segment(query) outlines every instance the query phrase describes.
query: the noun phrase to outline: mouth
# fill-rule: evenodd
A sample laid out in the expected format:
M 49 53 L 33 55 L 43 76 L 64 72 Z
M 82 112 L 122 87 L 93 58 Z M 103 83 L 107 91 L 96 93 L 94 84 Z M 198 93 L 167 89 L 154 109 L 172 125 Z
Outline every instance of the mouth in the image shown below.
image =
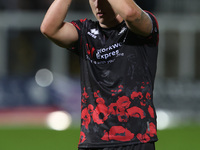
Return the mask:
M 97 16 L 101 17 L 105 14 L 103 12 L 97 12 Z

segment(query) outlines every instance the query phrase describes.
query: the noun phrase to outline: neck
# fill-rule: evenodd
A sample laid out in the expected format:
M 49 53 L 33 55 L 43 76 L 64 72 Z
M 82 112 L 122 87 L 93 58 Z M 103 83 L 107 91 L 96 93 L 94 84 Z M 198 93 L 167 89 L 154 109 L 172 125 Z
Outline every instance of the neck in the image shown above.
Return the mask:
M 117 15 L 116 18 L 107 23 L 103 24 L 105 23 L 100 23 L 100 26 L 103 28 L 111 28 L 116 26 L 122 22 L 123 20 L 123 18 L 119 15 Z

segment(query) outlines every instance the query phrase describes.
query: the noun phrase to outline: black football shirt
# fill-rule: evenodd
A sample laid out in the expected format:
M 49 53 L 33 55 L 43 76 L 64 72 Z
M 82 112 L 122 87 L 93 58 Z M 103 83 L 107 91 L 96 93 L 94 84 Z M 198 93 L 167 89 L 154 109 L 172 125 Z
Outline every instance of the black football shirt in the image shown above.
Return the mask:
M 143 37 L 135 34 L 129 30 L 124 22 L 113 28 L 106 29 L 100 27 L 98 22 L 89 20 L 88 19 L 72 21 L 71 23 L 76 27 L 79 35 L 79 40 L 71 50 L 75 53 L 79 55 L 80 60 L 81 72 L 81 127 L 79 148 L 94 148 L 111 147 L 150 142 L 157 141 L 156 120 L 156 115 L 153 103 L 153 91 L 157 59 L 159 34 L 158 33 L 158 24 L 156 18 L 151 13 L 147 12 L 151 18 L 153 26 L 152 33 L 149 37 Z

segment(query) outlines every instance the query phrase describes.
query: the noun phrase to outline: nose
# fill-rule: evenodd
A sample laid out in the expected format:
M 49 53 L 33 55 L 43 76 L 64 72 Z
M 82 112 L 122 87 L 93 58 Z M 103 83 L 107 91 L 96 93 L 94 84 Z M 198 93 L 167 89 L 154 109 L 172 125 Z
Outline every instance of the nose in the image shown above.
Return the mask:
M 102 0 L 96 0 L 95 3 L 95 7 L 98 8 L 101 6 L 102 2 Z

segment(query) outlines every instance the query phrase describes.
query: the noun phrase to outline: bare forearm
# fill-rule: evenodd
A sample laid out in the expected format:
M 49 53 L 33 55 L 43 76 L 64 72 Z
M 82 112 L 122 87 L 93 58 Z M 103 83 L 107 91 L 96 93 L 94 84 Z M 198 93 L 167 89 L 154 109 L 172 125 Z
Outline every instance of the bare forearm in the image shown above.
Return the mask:
M 108 1 L 111 5 L 117 14 L 119 14 L 126 22 L 129 28 L 134 32 L 140 34 L 144 36 L 146 36 L 150 34 L 152 29 L 152 25 L 151 20 L 147 14 L 132 0 L 108 0 Z
M 66 16 L 70 5 L 72 0 L 55 0 L 50 7 L 47 12 L 42 23 L 41 27 L 41 31 L 45 34 L 50 34 L 52 35 L 58 31 L 63 25 L 64 20 Z
M 107 0 L 111 5 L 115 12 L 121 16 L 124 20 L 127 20 L 129 16 L 133 14 L 134 13 L 138 13 L 136 12 L 140 11 L 138 7 L 137 6 L 133 1 L 134 0 Z M 133 15 L 136 17 L 138 16 Z

